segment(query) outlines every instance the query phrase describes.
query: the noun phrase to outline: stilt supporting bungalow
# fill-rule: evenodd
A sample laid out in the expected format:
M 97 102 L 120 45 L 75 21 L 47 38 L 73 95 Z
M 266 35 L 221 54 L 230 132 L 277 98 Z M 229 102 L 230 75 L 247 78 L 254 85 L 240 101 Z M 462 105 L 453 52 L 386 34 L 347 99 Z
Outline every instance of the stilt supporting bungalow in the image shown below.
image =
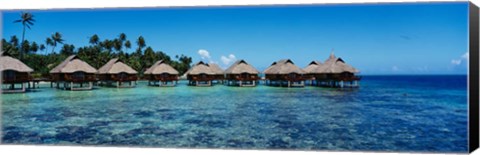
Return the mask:
M 213 79 L 211 80 L 195 80 L 195 77 L 194 80 L 190 81 L 189 80 L 189 85 L 201 87 L 207 87 L 212 86 L 212 83 Z
M 231 66 L 225 71 L 226 79 L 226 84 L 229 86 L 251 87 L 257 86 L 256 85 L 258 80 L 260 79 L 258 75 L 260 72 L 252 66 L 245 61 L 243 60 L 238 60 Z
M 304 79 L 305 81 L 304 73 L 305 75 L 305 71 L 295 65 L 294 64 L 290 59 L 286 59 L 275 62 L 264 71 L 265 75 L 265 84 L 271 86 L 293 87 L 301 87 L 305 86 Z
M 177 85 L 179 72 L 162 60 L 155 62 L 150 68 L 146 70 L 144 74 L 148 80 L 148 84 L 149 86 L 168 87 L 172 87 Z
M 52 77 L 51 82 L 51 86 L 57 85 L 55 87 L 59 89 L 68 90 L 89 90 L 93 89 L 93 83 L 97 81 L 96 76 L 97 70 L 85 62 L 79 59 L 76 55 L 70 56 L 60 64 L 51 70 L 50 73 Z
M 49 79 L 45 78 L 32 78 L 27 84 L 27 88 L 30 89 L 35 89 L 40 87 L 39 83 L 41 82 L 39 81 L 49 81 Z
M 116 58 L 114 59 L 113 59 L 108 62 L 98 70 L 98 75 L 100 82 L 101 86 L 113 86 L 119 88 L 131 88 L 136 86 L 137 74 L 138 72 L 133 69 L 129 66 L 127 65 L 117 58 Z
M 362 79 L 360 77 L 352 75 L 342 75 L 342 74 L 346 74 L 345 72 L 341 74 L 327 74 L 325 77 L 315 79 L 315 86 L 328 87 L 347 88 L 355 88 L 360 86 L 358 82 Z
M 178 83 L 178 81 L 160 81 L 162 80 L 156 81 L 150 81 L 149 79 L 148 84 L 150 86 L 166 87 L 173 87 L 177 85 Z
M 32 78 L 31 79 L 30 73 L 34 71 L 32 69 L 23 63 L 19 60 L 12 57 L 6 53 L 4 52 L 0 52 L 0 68 L 2 79 L 1 88 L 2 86 L 1 92 L 4 93 L 21 93 L 26 92 L 27 88 L 26 89 L 27 85 Z

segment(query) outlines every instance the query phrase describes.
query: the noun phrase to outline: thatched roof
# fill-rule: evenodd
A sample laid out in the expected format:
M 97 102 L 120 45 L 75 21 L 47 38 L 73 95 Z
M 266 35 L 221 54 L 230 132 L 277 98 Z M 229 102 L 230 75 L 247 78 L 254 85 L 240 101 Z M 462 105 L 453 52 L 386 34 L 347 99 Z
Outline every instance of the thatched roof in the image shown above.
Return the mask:
M 79 59 L 78 56 L 74 55 L 71 55 L 65 60 L 57 66 L 50 71 L 50 73 L 71 73 L 75 72 L 80 71 L 88 73 L 96 73 L 97 71 L 97 70 L 85 62 Z
M 166 63 L 162 60 L 158 60 L 160 61 L 155 62 L 152 66 L 145 71 L 144 74 L 161 74 L 166 73 L 176 75 L 180 74 L 179 73 L 178 71 Z
M 195 75 L 204 74 L 215 75 L 215 72 L 210 68 L 208 64 L 207 64 L 202 61 L 201 61 L 197 63 L 192 67 L 184 74 L 189 75 Z
M 357 73 L 360 71 L 345 63 L 343 59 L 336 57 L 333 52 L 332 52 L 330 56 L 325 62 L 324 64 L 319 67 L 315 68 L 313 72 L 324 73 L 339 73 L 348 72 L 353 73 Z
M 288 74 L 293 73 L 302 74 L 306 73 L 306 72 L 297 66 L 289 59 L 284 59 L 276 62 L 272 63 L 273 64 L 266 69 L 265 69 L 264 73 L 267 74 Z
M 98 68 L 98 73 L 101 74 L 116 74 L 124 72 L 130 74 L 137 74 L 137 70 L 136 72 L 134 69 L 127 65 L 117 58 L 113 58 L 115 59 L 112 59 L 99 69 Z
M 209 64 L 207 64 L 214 73 L 214 74 L 219 75 L 223 75 L 224 73 L 223 69 L 220 68 L 217 64 L 211 63 Z
M 19 60 L 14 58 L 10 56 L 5 52 L 0 51 L 0 71 L 11 70 L 13 70 L 19 72 L 33 72 L 33 69 L 29 67 Z
M 318 73 L 314 71 L 315 69 L 323 65 L 320 61 L 313 61 L 311 62 L 310 62 L 308 66 L 306 66 L 303 70 L 307 73 Z
M 243 73 L 254 74 L 259 74 L 259 71 L 245 61 L 243 60 L 238 60 L 234 63 L 226 70 L 225 71 L 226 74 L 239 74 Z

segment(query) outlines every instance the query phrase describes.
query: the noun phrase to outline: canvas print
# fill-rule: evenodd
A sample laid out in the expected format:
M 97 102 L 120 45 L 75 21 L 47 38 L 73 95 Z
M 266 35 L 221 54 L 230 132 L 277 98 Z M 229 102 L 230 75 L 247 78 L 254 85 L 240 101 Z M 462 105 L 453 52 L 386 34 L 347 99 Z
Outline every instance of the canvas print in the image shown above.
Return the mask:
M 1 143 L 6 144 L 185 148 L 354 151 L 443 152 L 464 153 L 468 151 L 468 117 L 467 80 L 469 55 L 468 50 L 468 2 L 405 3 L 241 6 L 77 9 L 31 10 L 2 10 L 2 36 L 0 66 L 2 72 L 1 119 Z

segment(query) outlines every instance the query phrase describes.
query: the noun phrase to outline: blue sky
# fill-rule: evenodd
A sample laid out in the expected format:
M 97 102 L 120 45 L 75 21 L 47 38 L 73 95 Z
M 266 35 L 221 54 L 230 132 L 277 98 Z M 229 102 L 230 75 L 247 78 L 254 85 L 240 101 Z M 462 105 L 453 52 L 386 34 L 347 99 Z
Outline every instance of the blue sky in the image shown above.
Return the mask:
M 157 50 L 163 51 L 171 56 L 183 54 L 193 57 L 194 62 L 201 60 L 217 63 L 226 69 L 235 59 L 244 59 L 261 71 L 274 61 L 285 58 L 291 58 L 299 67 L 304 67 L 312 60 L 324 61 L 333 49 L 336 55 L 360 70 L 362 74 L 466 74 L 468 57 L 468 2 L 455 2 L 453 3 L 414 3 L 392 4 L 358 4 L 291 6 L 196 7 L 170 8 L 57 10 L 30 10 L 37 21 L 31 30 L 26 31 L 26 38 L 31 41 L 44 42 L 45 38 L 56 32 L 62 33 L 66 43 L 79 47 L 88 44 L 88 38 L 94 34 L 98 34 L 101 40 L 115 38 L 122 32 L 126 33 L 128 39 L 134 42 L 141 34 L 146 40 L 146 44 Z M 13 35 L 21 36 L 22 28 L 19 23 L 13 23 L 20 15 L 20 11 L 3 11 L 3 38 L 9 38 Z M 134 45 L 130 52 L 134 51 L 137 45 Z

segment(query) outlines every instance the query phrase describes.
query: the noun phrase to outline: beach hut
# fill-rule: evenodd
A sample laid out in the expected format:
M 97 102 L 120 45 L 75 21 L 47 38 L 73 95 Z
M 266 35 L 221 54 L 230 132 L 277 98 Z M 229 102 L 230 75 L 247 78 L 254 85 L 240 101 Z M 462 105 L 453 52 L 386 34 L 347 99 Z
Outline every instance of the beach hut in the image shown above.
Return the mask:
M 315 79 L 319 84 L 319 85 L 333 87 L 356 87 L 358 86 L 358 82 L 361 78 L 355 75 L 355 74 L 360 72 L 357 69 L 347 64 L 346 64 L 344 60 L 340 58 L 335 56 L 333 52 L 332 52 L 329 57 L 325 62 L 323 65 L 321 65 L 312 71 L 320 74 L 316 74 Z
M 259 77 L 258 75 L 260 72 L 251 65 L 249 64 L 244 60 L 238 60 L 230 66 L 225 72 L 227 83 L 227 85 L 237 85 L 241 87 L 244 86 L 255 86 L 257 81 L 258 79 L 259 81 Z
M 218 66 L 218 65 L 214 63 L 209 63 L 211 64 L 207 64 L 213 72 L 214 73 L 213 77 L 214 75 L 214 81 L 217 81 L 217 83 L 224 83 L 222 82 L 226 79 L 225 78 L 224 70 Z
M 174 86 L 176 85 L 179 78 L 179 72 L 175 69 L 162 60 L 155 62 L 150 68 L 148 68 L 144 73 L 145 77 L 149 80 L 148 85 L 151 86 Z
M 186 72 L 187 78 L 188 82 L 189 80 L 189 85 L 198 86 L 210 86 L 212 85 L 212 81 L 215 80 L 215 72 L 210 68 L 208 64 L 203 62 L 204 61 L 201 61 L 195 64 L 195 65 Z
M 138 79 L 137 74 L 138 72 L 129 66 L 124 63 L 119 59 L 118 58 L 114 58 L 107 62 L 105 65 L 98 69 L 98 77 L 101 83 L 101 85 L 105 85 L 112 86 L 114 82 L 115 84 L 116 82 L 116 87 L 132 87 L 136 86 L 131 82 L 136 83 L 134 82 Z M 128 83 L 128 86 L 124 86 L 123 83 Z
M 310 85 L 315 85 L 315 77 L 320 76 L 318 75 L 323 75 L 323 73 L 321 73 L 315 70 L 317 68 L 323 65 L 320 61 L 311 61 L 303 70 L 307 73 L 303 76 L 305 76 L 306 82 L 310 82 Z
M 26 90 L 26 86 L 25 84 L 29 82 L 32 78 L 31 79 L 30 73 L 33 72 L 33 69 L 29 67 L 19 60 L 12 57 L 8 54 L 5 52 L 0 52 L 0 70 L 2 74 L 2 93 L 14 93 L 25 92 Z M 20 88 L 15 88 L 18 84 Z
M 91 90 L 93 87 L 93 82 L 97 81 L 96 76 L 97 70 L 85 62 L 79 59 L 79 57 L 75 55 L 71 55 L 61 63 L 50 71 L 51 77 L 51 87 L 53 87 L 53 83 L 56 83 L 56 88 L 62 88 L 65 90 L 69 89 L 70 90 Z M 87 87 L 84 87 L 84 84 L 88 84 Z
M 303 87 L 304 85 L 304 75 L 306 72 L 300 68 L 295 65 L 290 59 L 284 59 L 273 63 L 268 68 L 264 70 L 265 78 L 266 82 L 265 80 L 266 85 L 277 86 L 299 87 Z

